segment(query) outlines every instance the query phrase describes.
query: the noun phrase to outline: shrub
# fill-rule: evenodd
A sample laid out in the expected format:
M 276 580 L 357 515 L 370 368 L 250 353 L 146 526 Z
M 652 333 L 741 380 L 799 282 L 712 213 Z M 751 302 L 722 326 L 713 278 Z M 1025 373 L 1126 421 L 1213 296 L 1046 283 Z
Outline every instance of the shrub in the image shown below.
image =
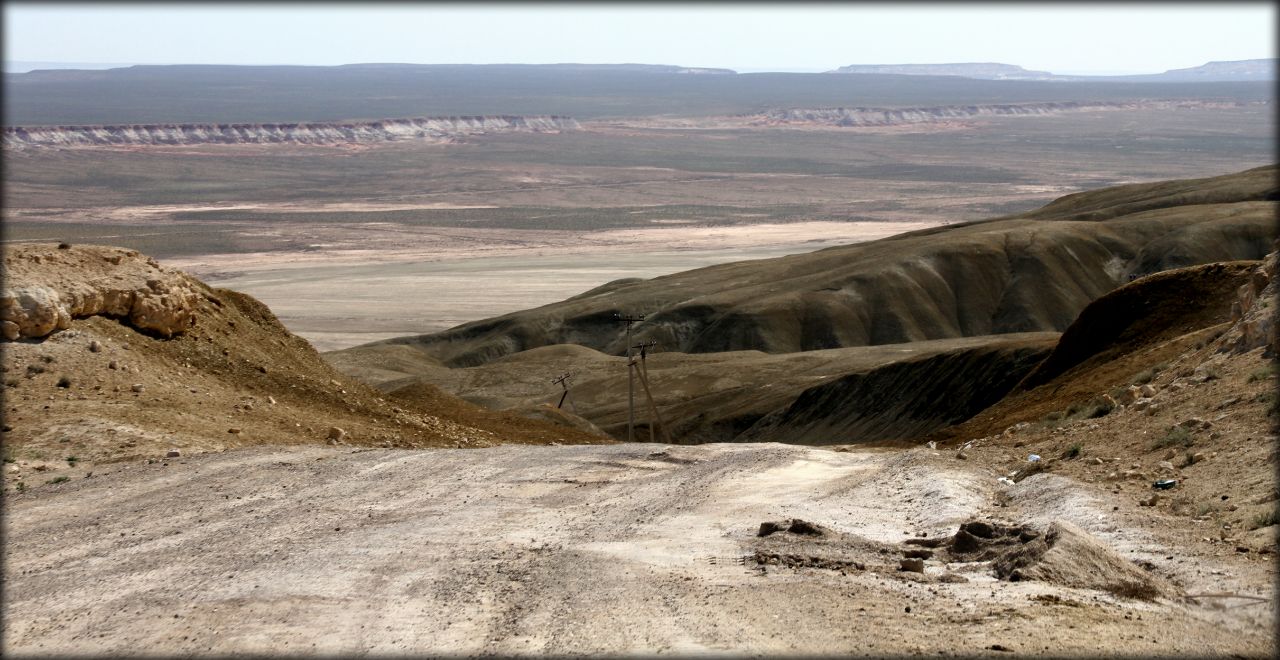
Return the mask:
M 1273 525 L 1280 524 L 1280 508 L 1274 508 L 1269 512 L 1261 513 L 1254 517 L 1250 529 L 1257 529 Z
M 1177 446 L 1190 447 L 1193 443 L 1190 431 L 1183 427 L 1179 427 L 1175 426 L 1169 430 L 1167 434 L 1153 444 L 1153 449 L 1160 449 L 1168 447 Z
M 1081 455 L 1083 447 L 1082 443 L 1078 442 L 1070 446 L 1063 454 L 1063 458 L 1068 459 L 1073 459 L 1078 457 Z
M 70 478 L 66 476 L 60 476 L 49 480 L 45 483 L 50 484 L 58 484 L 66 482 L 70 480 Z
M 1131 380 L 1132 384 L 1137 385 L 1147 384 L 1153 380 L 1156 374 L 1154 370 L 1150 369 L 1146 369 L 1135 375 Z
M 1262 380 L 1267 380 L 1273 378 L 1275 375 L 1275 365 L 1268 365 L 1265 367 L 1251 372 L 1246 381 L 1250 383 Z

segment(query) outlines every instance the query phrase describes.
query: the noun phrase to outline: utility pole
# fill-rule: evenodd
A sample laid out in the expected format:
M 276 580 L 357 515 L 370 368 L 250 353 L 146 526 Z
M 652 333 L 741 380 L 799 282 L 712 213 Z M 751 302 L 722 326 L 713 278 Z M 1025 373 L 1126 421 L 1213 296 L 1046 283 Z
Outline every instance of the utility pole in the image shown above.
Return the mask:
M 573 377 L 573 373 L 566 373 L 556 378 L 552 379 L 552 384 L 561 384 L 563 388 L 563 392 L 557 405 L 557 409 L 561 408 L 567 399 L 575 415 L 576 413 L 576 406 L 570 396 L 568 381 Z
M 631 342 L 631 325 L 644 320 L 644 315 L 633 316 L 629 315 L 615 314 L 615 319 L 626 324 L 626 335 L 628 378 L 628 413 L 627 442 L 634 442 L 633 428 L 634 424 L 634 363 Z
M 668 429 L 660 416 L 651 393 L 647 371 L 646 355 L 647 349 L 658 346 L 657 341 L 650 341 L 630 347 L 640 351 L 639 356 L 638 375 L 648 403 L 651 417 L 649 426 L 650 434 L 650 442 L 655 442 L 655 426 L 660 426 L 664 437 L 667 444 L 672 444 Z

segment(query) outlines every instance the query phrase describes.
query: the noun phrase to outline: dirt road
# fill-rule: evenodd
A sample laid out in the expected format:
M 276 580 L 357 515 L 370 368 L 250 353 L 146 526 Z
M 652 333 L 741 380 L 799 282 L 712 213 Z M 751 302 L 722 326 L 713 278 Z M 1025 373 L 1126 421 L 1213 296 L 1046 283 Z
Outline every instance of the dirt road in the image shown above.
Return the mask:
M 674 446 L 630 444 L 419 451 L 336 448 L 263 448 L 106 467 L 90 478 L 38 487 L 9 499 L 5 526 L 5 653 L 485 653 L 632 652 L 985 653 L 993 645 L 1023 653 L 1270 654 L 1271 606 L 1218 609 L 1177 600 L 1123 600 L 1099 591 L 995 580 L 988 562 L 926 563 L 924 574 L 899 572 L 899 543 L 908 538 L 947 536 L 964 520 L 980 517 L 1042 526 L 1052 519 L 1069 519 L 1134 560 L 1150 560 L 1157 571 L 1179 573 L 1188 590 L 1211 571 L 1218 591 L 1269 589 L 1264 567 L 1218 565 L 1237 558 L 1191 561 L 1159 540 L 1157 519 L 1148 529 L 1134 528 L 1132 508 L 1116 512 L 1087 486 L 1045 473 L 1004 489 L 988 471 L 928 450 L 839 452 L 773 444 Z M 761 522 L 797 517 L 826 527 L 836 541 L 815 541 L 756 537 Z M 857 559 L 833 567 L 804 567 L 806 559 L 837 551 Z M 760 548 L 782 553 L 779 565 L 753 560 Z

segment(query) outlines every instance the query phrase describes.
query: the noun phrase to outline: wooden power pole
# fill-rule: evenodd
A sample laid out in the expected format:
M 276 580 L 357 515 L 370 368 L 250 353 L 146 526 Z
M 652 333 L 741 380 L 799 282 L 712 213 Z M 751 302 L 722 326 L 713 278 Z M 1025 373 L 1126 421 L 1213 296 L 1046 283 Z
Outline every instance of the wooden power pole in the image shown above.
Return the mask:
M 634 442 L 633 430 L 634 424 L 634 380 L 633 359 L 631 341 L 631 325 L 644 320 L 644 315 L 633 316 L 629 315 L 615 314 L 615 319 L 626 324 L 626 337 L 628 372 L 628 411 L 627 442 Z
M 655 442 L 654 431 L 655 425 L 660 427 L 666 443 L 673 444 L 667 427 L 661 418 L 651 393 L 647 371 L 646 356 L 648 348 L 658 346 L 655 340 L 630 347 L 640 351 L 639 355 L 640 359 L 637 372 L 647 400 L 651 414 L 649 427 L 650 433 L 650 442 Z
M 573 377 L 573 373 L 566 373 L 550 381 L 554 384 L 561 384 L 563 388 L 563 392 L 557 405 L 557 409 L 561 408 L 567 399 L 575 415 L 576 413 L 576 406 L 571 398 L 568 381 Z

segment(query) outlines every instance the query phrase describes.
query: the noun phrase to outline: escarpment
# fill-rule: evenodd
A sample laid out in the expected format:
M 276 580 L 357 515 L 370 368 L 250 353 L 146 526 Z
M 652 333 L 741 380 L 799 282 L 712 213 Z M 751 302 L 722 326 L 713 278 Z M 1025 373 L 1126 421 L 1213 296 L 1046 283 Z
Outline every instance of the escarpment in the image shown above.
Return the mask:
M 817 124 L 847 127 L 884 126 L 930 123 L 987 117 L 1044 116 L 1072 112 L 1088 112 L 1122 110 L 1220 107 L 1241 105 L 1235 102 L 1194 101 L 1186 100 L 1135 100 L 1131 101 L 1081 101 L 935 106 L 891 108 L 859 107 L 812 108 L 796 108 L 772 110 L 757 116 L 752 123 L 760 125 Z
M 17 126 L 4 128 L 4 148 L 11 149 L 97 146 L 232 144 L 276 143 L 316 144 L 370 143 L 410 139 L 445 141 L 476 134 L 502 132 L 557 132 L 581 128 L 573 118 L 560 116 L 461 116 L 388 119 L 372 121 L 295 123 L 175 124 L 98 125 L 94 126 Z

